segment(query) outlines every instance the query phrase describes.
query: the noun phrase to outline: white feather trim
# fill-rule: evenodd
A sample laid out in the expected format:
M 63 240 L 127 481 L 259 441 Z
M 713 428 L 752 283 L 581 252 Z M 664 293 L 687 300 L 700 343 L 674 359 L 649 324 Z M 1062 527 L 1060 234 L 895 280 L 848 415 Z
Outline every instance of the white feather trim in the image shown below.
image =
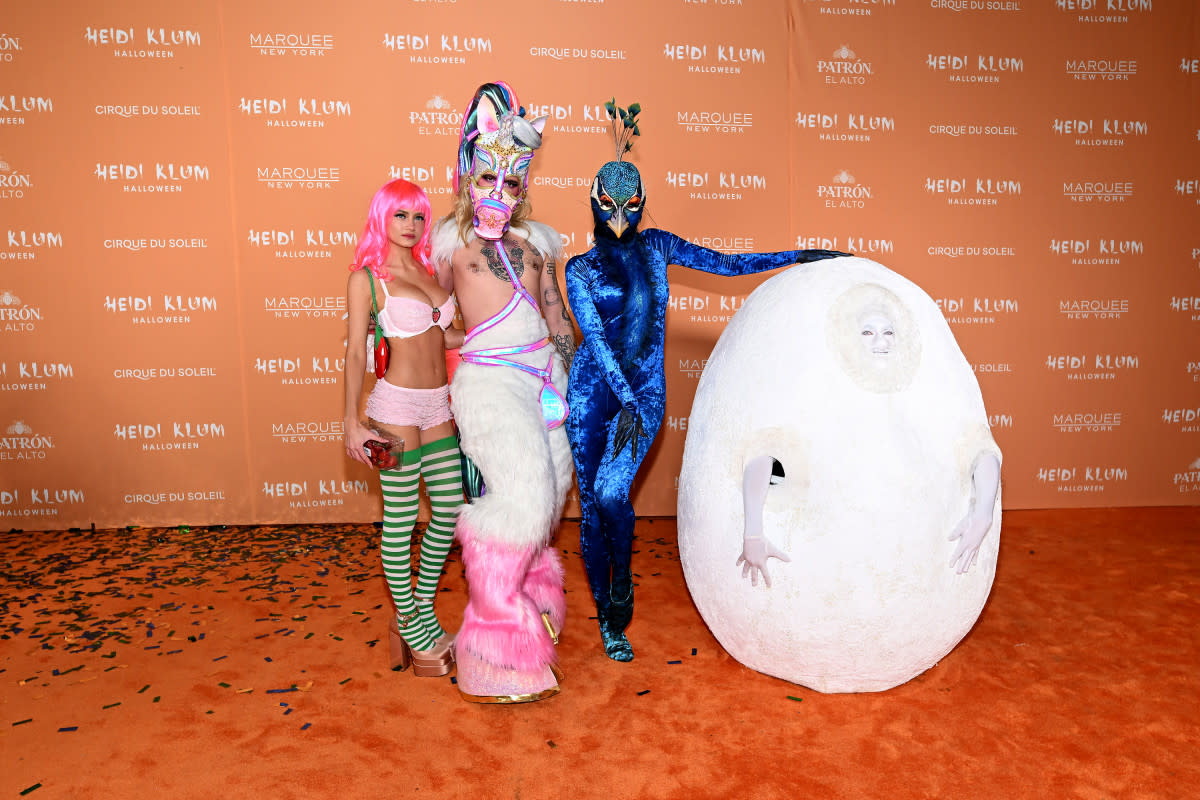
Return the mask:
M 476 238 L 474 231 L 469 231 L 465 241 L 459 234 L 456 222 L 452 217 L 444 217 L 436 223 L 431 235 L 432 258 L 435 265 L 449 265 L 454 251 L 468 244 Z M 527 240 L 539 253 L 545 259 L 562 260 L 563 248 L 561 237 L 556 230 L 546 224 L 530 220 L 524 223 L 524 228 L 509 228 L 513 234 Z

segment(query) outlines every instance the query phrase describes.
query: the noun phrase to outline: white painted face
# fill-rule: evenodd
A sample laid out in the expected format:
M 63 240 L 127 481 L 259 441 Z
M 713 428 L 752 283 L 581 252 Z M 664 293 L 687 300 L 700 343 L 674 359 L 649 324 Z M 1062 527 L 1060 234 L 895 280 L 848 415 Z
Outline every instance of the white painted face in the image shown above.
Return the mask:
M 862 344 L 869 356 L 878 358 L 889 356 L 896 342 L 895 324 L 883 311 L 869 311 L 860 319 L 858 327 L 862 338 Z
M 862 388 L 874 393 L 888 393 L 903 389 L 910 383 L 921 359 L 921 337 L 909 308 L 895 292 L 873 281 L 865 281 L 846 290 L 831 303 L 827 318 L 827 341 L 842 369 Z

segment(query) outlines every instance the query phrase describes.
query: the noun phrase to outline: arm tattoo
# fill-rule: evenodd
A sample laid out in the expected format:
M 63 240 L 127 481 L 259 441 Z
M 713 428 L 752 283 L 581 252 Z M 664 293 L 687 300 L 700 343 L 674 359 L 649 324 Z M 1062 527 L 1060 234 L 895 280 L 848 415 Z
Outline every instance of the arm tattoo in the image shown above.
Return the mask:
M 569 371 L 577 347 L 573 336 L 568 334 L 557 334 L 550 337 L 555 347 L 563 358 L 565 369 Z
M 571 319 L 563 302 L 561 293 L 558 287 L 555 266 L 555 261 L 552 257 L 546 260 L 546 266 L 547 274 L 551 281 L 550 286 L 546 288 L 543 294 L 543 301 L 546 309 L 556 305 L 560 306 L 560 311 L 561 317 L 564 322 L 571 323 Z

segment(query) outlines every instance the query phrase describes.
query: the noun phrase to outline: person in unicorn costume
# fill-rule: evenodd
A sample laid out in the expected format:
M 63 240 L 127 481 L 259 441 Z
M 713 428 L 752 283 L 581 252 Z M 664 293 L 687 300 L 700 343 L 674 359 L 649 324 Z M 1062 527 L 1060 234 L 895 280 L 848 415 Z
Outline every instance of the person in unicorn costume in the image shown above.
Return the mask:
M 554 645 L 565 616 L 562 566 L 550 544 L 572 479 L 572 459 L 565 432 L 567 370 L 575 350 L 573 327 L 557 283 L 556 268 L 561 255 L 561 238 L 551 227 L 529 220 L 528 171 L 546 119 L 527 120 L 513 89 L 503 82 L 479 86 L 465 112 L 455 177 L 455 206 L 433 231 L 433 259 L 450 267 L 454 289 L 467 331 L 451 386 L 451 407 L 459 429 L 461 448 L 483 480 L 483 493 L 460 509 L 456 529 L 469 586 L 469 599 L 456 643 L 457 685 L 462 697 L 470 702 L 517 703 L 548 699 L 560 690 Z

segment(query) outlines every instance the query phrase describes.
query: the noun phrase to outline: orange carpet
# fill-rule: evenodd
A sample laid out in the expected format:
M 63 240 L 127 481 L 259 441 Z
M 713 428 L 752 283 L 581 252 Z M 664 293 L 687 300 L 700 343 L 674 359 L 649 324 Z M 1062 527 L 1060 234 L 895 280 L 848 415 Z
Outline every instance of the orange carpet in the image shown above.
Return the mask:
M 677 798 L 1186 798 L 1200 796 L 1200 645 L 1200 508 L 1015 511 L 1005 515 L 998 575 L 989 603 L 970 635 L 937 666 L 905 685 L 877 694 L 824 695 L 748 670 L 722 652 L 690 601 L 678 562 L 674 520 L 640 520 L 634 567 L 639 576 L 631 664 L 618 664 L 603 657 L 572 522 L 564 524 L 558 542 L 566 555 L 569 618 L 559 650 L 566 679 L 560 696 L 526 706 L 476 706 L 460 701 L 450 678 L 424 679 L 386 670 L 386 603 L 373 526 L 164 529 L 0 534 L 0 798 L 254 798 Z M 438 603 L 444 619 L 458 623 L 466 597 L 456 549 Z

